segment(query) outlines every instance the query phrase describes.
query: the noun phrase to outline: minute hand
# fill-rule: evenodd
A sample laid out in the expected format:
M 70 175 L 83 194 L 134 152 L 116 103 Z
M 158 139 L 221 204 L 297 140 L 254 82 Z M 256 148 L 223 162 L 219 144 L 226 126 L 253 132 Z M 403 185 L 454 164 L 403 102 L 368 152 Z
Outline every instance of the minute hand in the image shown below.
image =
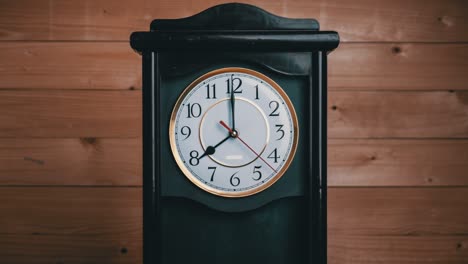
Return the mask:
M 234 87 L 231 87 L 230 102 L 231 109 L 232 121 L 232 130 L 235 130 L 235 96 Z M 233 83 L 232 81 L 231 83 Z

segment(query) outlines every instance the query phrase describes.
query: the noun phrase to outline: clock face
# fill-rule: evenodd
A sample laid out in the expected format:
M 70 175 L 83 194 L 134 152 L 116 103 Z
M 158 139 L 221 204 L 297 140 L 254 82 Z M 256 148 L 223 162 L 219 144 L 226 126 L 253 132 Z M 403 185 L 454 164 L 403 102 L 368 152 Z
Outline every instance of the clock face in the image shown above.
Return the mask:
M 246 68 L 224 68 L 207 73 L 196 80 L 186 88 L 177 101 L 172 113 L 169 130 L 171 149 L 178 166 L 189 180 L 202 189 L 213 194 L 226 197 L 243 197 L 263 191 L 277 181 L 288 168 L 295 154 L 298 138 L 298 127 L 296 114 L 291 102 L 279 85 L 261 73 Z

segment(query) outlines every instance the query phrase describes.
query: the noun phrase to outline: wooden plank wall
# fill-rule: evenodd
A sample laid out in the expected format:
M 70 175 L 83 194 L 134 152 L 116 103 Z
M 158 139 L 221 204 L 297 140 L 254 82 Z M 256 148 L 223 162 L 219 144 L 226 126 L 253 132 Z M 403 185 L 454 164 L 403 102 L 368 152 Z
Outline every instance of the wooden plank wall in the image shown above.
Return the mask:
M 174 18 L 187 16 L 223 2 L 219 0 L 194 1 L 184 0 L 75 0 L 65 1 L 43 0 L 0 0 L 0 263 L 142 263 L 141 155 L 141 69 L 139 56 L 130 49 L 128 42 L 130 31 L 147 30 L 152 18 Z M 341 32 L 342 44 L 329 58 L 329 264 L 396 263 L 426 263 L 439 264 L 468 263 L 468 2 L 461 0 L 281 0 L 275 1 L 253 0 L 248 2 L 280 15 L 291 17 L 316 17 L 323 28 Z

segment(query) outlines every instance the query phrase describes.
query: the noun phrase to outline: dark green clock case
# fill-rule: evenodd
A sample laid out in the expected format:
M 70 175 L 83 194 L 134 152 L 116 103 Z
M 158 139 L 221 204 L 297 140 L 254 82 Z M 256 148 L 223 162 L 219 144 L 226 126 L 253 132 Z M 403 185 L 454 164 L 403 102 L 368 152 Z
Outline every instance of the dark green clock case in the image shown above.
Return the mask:
M 152 21 L 150 32 L 134 32 L 131 37 L 131 46 L 143 55 L 143 249 L 144 264 L 215 263 L 267 263 L 271 264 L 290 263 L 326 263 L 327 236 L 326 221 L 326 150 L 327 54 L 339 45 L 338 33 L 319 31 L 318 21 L 311 19 L 289 19 L 273 15 L 253 6 L 241 4 L 226 4 L 211 8 L 189 18 L 169 20 L 159 19 Z M 226 198 L 207 193 L 194 185 L 184 176 L 173 158 L 169 143 L 169 125 L 171 113 L 177 99 L 185 88 L 195 79 L 207 72 L 224 67 L 242 67 L 255 70 L 268 76 L 281 86 L 293 103 L 299 121 L 299 143 L 294 159 L 289 168 L 279 181 L 260 193 L 242 198 Z

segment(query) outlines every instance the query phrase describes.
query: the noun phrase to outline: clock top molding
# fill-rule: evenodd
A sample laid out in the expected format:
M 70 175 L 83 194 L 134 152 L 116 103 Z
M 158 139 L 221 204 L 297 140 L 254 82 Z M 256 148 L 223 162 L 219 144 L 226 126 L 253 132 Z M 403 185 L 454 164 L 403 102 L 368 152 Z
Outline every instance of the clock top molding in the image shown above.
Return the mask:
M 160 30 L 162 31 L 167 30 L 178 30 L 182 31 L 187 30 L 292 30 L 319 30 L 319 24 L 317 20 L 313 19 L 300 19 L 280 17 L 255 6 L 246 4 L 236 3 L 229 3 L 212 7 L 190 17 L 178 19 L 154 19 L 150 27 L 151 31 Z
M 319 23 L 314 19 L 286 18 L 274 15 L 255 6 L 237 3 L 231 3 L 215 6 L 195 15 L 186 18 L 174 19 L 157 19 L 152 22 L 149 32 L 132 32 L 130 43 L 133 49 L 139 52 L 172 51 L 287 51 L 294 52 L 331 51 L 339 45 L 339 35 L 333 31 L 319 31 Z

